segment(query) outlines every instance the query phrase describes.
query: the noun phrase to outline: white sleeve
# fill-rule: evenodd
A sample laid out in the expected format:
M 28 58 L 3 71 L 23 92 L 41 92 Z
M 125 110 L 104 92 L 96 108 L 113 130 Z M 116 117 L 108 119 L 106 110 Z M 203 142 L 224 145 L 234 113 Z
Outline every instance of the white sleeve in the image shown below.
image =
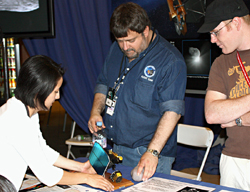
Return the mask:
M 20 129 L 16 135 L 15 133 L 14 141 L 12 144 L 33 172 L 41 182 L 49 186 L 53 186 L 60 181 L 63 175 L 63 170 L 57 167 L 53 166 L 59 155 L 59 154 L 48 146 L 47 146 L 45 141 L 40 133 L 39 124 L 33 123 L 29 122 L 25 122 L 25 127 L 21 126 L 20 125 L 24 125 L 19 123 Z
M 41 132 L 39 132 L 39 138 L 42 149 L 43 147 L 44 154 L 46 157 L 49 163 L 53 165 L 56 161 L 58 158 L 60 154 L 56 151 L 46 144 L 46 140 L 43 137 Z

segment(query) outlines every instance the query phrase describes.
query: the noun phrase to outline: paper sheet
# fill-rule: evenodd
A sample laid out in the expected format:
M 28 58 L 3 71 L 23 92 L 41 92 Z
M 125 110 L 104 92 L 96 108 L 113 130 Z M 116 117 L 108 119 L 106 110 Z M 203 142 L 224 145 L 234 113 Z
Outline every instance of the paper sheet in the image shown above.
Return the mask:
M 58 191 L 63 192 L 61 191 L 66 192 L 103 192 L 102 190 L 98 190 L 83 186 L 79 185 L 70 185 L 66 188 L 62 188 L 58 186 L 50 187 L 44 187 L 39 189 L 33 190 L 31 191 L 40 192 L 54 192 Z
M 37 178 L 31 175 L 27 174 L 26 174 L 20 189 L 21 190 L 29 188 L 33 186 L 35 186 L 41 183 Z
M 78 185 L 57 185 L 52 187 L 44 186 L 40 188 L 35 187 L 42 183 L 34 176 L 26 174 L 25 177 L 25 178 L 20 189 L 20 191 L 27 191 L 44 192 L 53 192 L 57 191 L 64 192 L 104 192 L 101 190 L 93 189 L 89 187 Z M 36 189 L 30 189 L 29 191 L 29 188 L 38 188 Z
M 216 189 L 203 186 L 186 183 L 178 181 L 161 178 L 157 177 L 153 177 L 147 181 L 139 183 L 133 186 L 126 189 L 122 190 L 122 192 L 139 192 L 137 191 L 144 192 L 163 192 L 161 191 L 168 192 L 185 192 L 189 191 L 198 192 L 196 191 L 203 192 L 210 192 Z M 196 190 L 191 190 L 193 189 L 198 189 Z

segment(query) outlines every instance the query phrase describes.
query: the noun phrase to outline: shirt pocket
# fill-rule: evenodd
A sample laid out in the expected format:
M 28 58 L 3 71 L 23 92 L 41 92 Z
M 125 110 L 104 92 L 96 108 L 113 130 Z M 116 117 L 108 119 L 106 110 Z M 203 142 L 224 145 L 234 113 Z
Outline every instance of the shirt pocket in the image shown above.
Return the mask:
M 132 102 L 137 105 L 144 109 L 149 109 L 151 106 L 154 88 L 154 86 L 152 82 L 148 82 L 139 80 L 139 81 L 136 82 L 134 90 L 132 97 Z

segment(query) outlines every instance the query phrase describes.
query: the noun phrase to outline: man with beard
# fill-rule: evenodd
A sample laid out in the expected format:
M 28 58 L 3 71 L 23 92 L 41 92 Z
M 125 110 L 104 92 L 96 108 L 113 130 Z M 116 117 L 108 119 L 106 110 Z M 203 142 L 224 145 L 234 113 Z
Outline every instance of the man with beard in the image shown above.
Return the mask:
M 146 180 L 153 176 L 155 171 L 169 174 L 176 154 L 177 140 L 177 132 L 176 125 L 181 116 L 184 115 L 184 99 L 186 84 L 186 66 L 183 58 L 179 51 L 159 34 L 157 30 L 151 29 L 151 24 L 146 11 L 137 4 L 129 2 L 121 5 L 116 8 L 113 13 L 110 22 L 110 29 L 116 40 L 112 45 L 101 73 L 98 78 L 95 90 L 95 95 L 88 126 L 92 133 L 97 131 L 96 122 L 103 121 L 101 112 L 105 112 L 105 125 L 102 126 L 107 133 L 108 137 L 114 144 L 113 151 L 117 153 L 123 157 L 123 164 L 129 166 L 134 167 L 138 166 L 138 175 L 144 170 L 142 180 Z

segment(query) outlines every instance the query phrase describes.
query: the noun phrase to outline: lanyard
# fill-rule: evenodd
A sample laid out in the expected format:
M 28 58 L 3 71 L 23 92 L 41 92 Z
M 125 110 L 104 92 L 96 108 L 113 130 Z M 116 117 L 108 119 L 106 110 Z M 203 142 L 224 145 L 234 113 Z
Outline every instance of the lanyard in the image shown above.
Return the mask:
M 115 92 L 116 93 L 119 89 L 121 84 L 123 84 L 123 81 L 128 73 L 144 58 L 155 46 L 158 42 L 156 42 L 156 44 L 138 60 L 130 69 L 128 67 L 127 70 L 128 71 L 124 72 L 125 71 L 126 66 L 124 66 L 124 68 L 122 72 L 121 71 L 121 70 L 123 63 L 125 55 L 124 53 L 123 56 L 120 66 L 119 74 L 117 79 L 115 83 L 114 84 L 113 90 L 114 88 Z M 152 43 L 155 32 L 155 30 L 153 30 L 153 32 L 149 45 Z M 124 74 L 121 79 L 121 80 L 120 79 L 120 77 L 123 72 L 125 73 Z M 119 81 L 119 79 L 120 81 L 120 83 Z M 118 85 L 118 81 L 119 83 Z
M 244 66 L 241 59 L 238 50 L 237 53 L 237 59 L 242 71 L 246 81 L 247 81 L 248 86 L 250 87 L 250 81 L 249 76 L 248 76 Z
M 115 83 L 114 84 L 113 90 L 114 88 L 115 90 L 115 94 L 119 89 L 120 85 L 123 84 L 123 81 L 128 73 L 145 57 L 145 55 L 138 60 L 130 69 L 128 68 L 127 67 L 127 72 L 124 72 L 125 70 L 126 66 L 124 66 L 124 68 L 122 72 L 121 71 L 121 67 L 123 63 L 124 58 L 124 54 L 123 56 L 122 63 L 121 63 L 119 75 Z M 124 74 L 121 79 L 121 81 L 120 78 L 120 77 L 123 72 L 125 73 Z M 119 79 L 120 81 L 119 83 Z

